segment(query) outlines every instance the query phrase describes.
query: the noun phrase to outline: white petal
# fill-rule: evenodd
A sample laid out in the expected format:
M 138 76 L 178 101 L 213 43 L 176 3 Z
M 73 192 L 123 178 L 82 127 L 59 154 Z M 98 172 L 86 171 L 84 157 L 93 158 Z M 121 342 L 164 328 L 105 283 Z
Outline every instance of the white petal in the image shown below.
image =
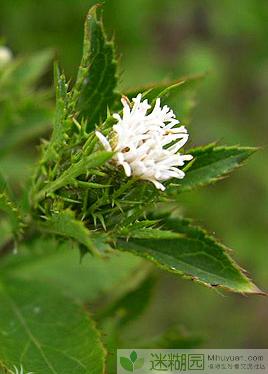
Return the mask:
M 102 144 L 105 149 L 105 150 L 110 151 L 112 151 L 111 145 L 110 144 L 106 137 L 101 133 L 98 131 L 95 132 L 95 133 L 98 138 Z
M 155 186 L 156 188 L 162 190 L 160 191 L 164 191 L 165 190 L 165 186 L 161 183 L 156 180 L 150 180 Z
M 129 177 L 131 176 L 131 169 L 130 165 L 126 162 L 123 162 L 121 165 L 123 166 L 126 176 Z
M 121 121 L 121 118 L 119 114 L 118 113 L 114 113 L 113 115 L 113 119 L 114 117 L 117 121 Z

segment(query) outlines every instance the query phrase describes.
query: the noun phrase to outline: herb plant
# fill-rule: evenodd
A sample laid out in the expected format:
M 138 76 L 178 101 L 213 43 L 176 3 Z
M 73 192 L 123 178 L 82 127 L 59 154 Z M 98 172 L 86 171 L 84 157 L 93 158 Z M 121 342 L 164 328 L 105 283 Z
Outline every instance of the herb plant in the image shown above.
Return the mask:
M 9 59 L 0 65 L 0 161 L 0 208 L 2 221 L 0 245 L 0 368 L 2 372 L 65 373 L 79 373 L 102 374 L 107 367 L 108 372 L 115 372 L 114 355 L 105 356 L 107 351 L 113 354 L 117 348 L 126 345 L 120 333 L 146 308 L 151 290 L 155 283 L 155 267 L 215 289 L 222 289 L 243 294 L 263 294 L 232 258 L 228 248 L 189 219 L 182 217 L 179 209 L 181 194 L 220 180 L 243 163 L 256 149 L 251 147 L 221 146 L 216 143 L 185 149 L 188 143 L 190 113 L 196 86 L 202 77 L 196 76 L 120 92 L 118 86 L 118 69 L 114 43 L 105 35 L 99 5 L 90 10 L 86 19 L 83 54 L 76 80 L 70 83 L 57 63 L 53 69 L 56 91 L 56 109 L 52 108 L 50 90 L 38 88 L 36 83 L 51 59 L 51 51 L 43 52 L 26 60 Z M 21 180 L 4 165 L 10 157 L 20 153 L 23 160 L 26 150 L 41 134 L 43 138 L 39 150 L 39 159 L 31 169 L 31 177 Z M 151 341 L 152 347 L 170 348 L 196 346 L 197 341 L 179 338 L 173 330 L 173 335 L 167 332 L 157 341 Z M 94 322 L 88 306 L 104 294 L 112 297 L 94 314 L 99 323 Z M 141 347 L 146 347 L 150 342 L 136 342 Z M 174 102 L 179 110 L 175 115 L 172 109 Z M 28 154 L 31 166 L 36 157 Z M 51 121 L 53 123 L 51 135 L 47 136 Z

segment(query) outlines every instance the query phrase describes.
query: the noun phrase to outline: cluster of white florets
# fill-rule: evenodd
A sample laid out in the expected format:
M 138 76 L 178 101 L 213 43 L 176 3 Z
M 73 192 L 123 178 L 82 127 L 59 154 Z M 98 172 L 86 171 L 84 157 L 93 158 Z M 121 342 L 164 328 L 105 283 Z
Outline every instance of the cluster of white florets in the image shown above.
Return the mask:
M 178 126 L 179 122 L 175 117 L 174 112 L 165 104 L 161 109 L 160 102 L 160 98 L 157 99 L 153 110 L 149 111 L 152 107 L 148 104 L 148 100 L 142 100 L 142 94 L 133 99 L 134 105 L 132 106 L 126 98 L 122 97 L 123 113 L 122 118 L 117 112 L 112 116 L 118 121 L 113 127 L 113 135 L 108 139 L 100 132 L 96 130 L 96 134 L 103 146 L 106 150 L 115 152 L 114 160 L 117 165 L 121 165 L 124 169 L 125 173 L 128 177 L 133 176 L 140 179 L 147 180 L 153 183 L 157 189 L 165 190 L 165 186 L 161 183 L 172 178 L 182 179 L 186 174 L 179 167 L 183 166 L 185 162 L 191 160 L 192 156 L 179 153 L 179 150 L 184 146 L 188 139 L 189 135 L 185 126 Z

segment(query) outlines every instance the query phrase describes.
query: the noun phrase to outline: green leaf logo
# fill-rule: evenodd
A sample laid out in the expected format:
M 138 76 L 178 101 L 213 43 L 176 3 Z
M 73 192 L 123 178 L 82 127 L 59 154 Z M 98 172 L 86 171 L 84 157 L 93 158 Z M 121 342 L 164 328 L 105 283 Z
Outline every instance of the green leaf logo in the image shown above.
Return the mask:
M 133 364 L 134 364 L 137 359 L 137 353 L 134 351 L 132 351 L 130 355 L 130 358 Z
M 127 370 L 125 371 L 133 372 L 134 370 L 132 361 L 126 357 L 120 357 L 120 363 L 123 369 Z
M 134 370 L 136 370 L 142 368 L 144 364 L 144 358 L 141 358 L 137 359 L 134 365 Z
M 129 356 L 130 358 L 122 356 L 120 358 L 120 364 L 123 369 L 129 372 L 133 372 L 143 367 L 144 363 L 144 358 L 138 358 L 136 351 L 132 351 Z

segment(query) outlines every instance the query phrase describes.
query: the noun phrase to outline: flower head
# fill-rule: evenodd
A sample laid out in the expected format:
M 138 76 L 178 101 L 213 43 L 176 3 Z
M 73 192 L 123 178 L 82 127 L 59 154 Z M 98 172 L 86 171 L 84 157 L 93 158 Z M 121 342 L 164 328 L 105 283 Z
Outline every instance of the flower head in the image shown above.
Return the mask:
M 148 100 L 142 100 L 142 93 L 132 100 L 134 103 L 133 108 L 125 97 L 122 98 L 123 110 L 122 118 L 117 112 L 112 116 L 118 121 L 113 127 L 113 133 L 109 140 L 100 132 L 96 130 L 96 134 L 103 146 L 106 150 L 115 152 L 114 160 L 117 165 L 121 165 L 124 169 L 125 173 L 128 177 L 132 175 L 140 179 L 147 180 L 153 183 L 157 189 L 165 190 L 165 186 L 161 183 L 171 178 L 175 178 L 182 179 L 186 174 L 178 168 L 183 166 L 185 162 L 192 159 L 192 155 L 184 155 L 178 152 L 186 143 L 189 136 L 184 126 L 178 126 L 179 122 L 175 117 L 174 112 L 165 104 L 161 109 L 160 102 L 160 98 L 157 98 L 153 110 L 149 111 L 151 107 L 148 103 Z

